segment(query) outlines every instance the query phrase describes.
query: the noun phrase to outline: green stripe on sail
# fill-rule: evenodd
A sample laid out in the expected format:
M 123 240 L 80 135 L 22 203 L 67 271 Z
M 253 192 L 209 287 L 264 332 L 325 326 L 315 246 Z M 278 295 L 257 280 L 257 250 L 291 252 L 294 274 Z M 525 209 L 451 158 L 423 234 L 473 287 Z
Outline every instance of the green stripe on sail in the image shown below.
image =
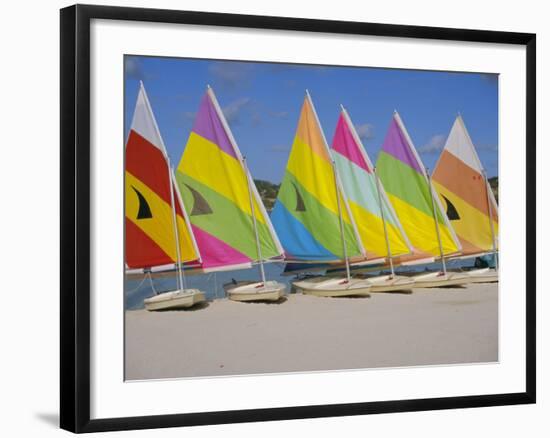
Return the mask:
M 190 219 L 191 223 L 236 249 L 252 259 L 257 261 L 257 252 L 252 217 L 243 211 L 235 204 L 222 195 L 203 184 L 188 176 L 176 170 L 175 175 L 186 208 Z M 262 256 L 265 259 L 279 256 L 277 249 L 267 225 L 257 221 L 257 226 Z M 193 194 L 190 188 L 194 189 L 199 195 Z
M 295 218 L 302 223 L 312 236 L 329 251 L 342 259 L 344 259 L 343 246 L 341 238 L 339 216 L 325 207 L 301 185 L 298 179 L 287 170 L 278 194 L 278 199 Z M 347 252 L 348 257 L 353 257 L 360 256 L 361 252 L 356 239 L 352 225 L 344 222 L 344 235 L 346 240 Z
M 377 171 L 387 193 L 397 197 L 429 216 L 433 218 L 433 209 L 431 197 L 429 193 L 429 187 L 425 177 L 406 164 L 381 150 L 378 157 L 377 166 Z M 442 216 L 440 210 L 436 207 L 437 218 L 439 223 L 445 226 L 447 225 Z

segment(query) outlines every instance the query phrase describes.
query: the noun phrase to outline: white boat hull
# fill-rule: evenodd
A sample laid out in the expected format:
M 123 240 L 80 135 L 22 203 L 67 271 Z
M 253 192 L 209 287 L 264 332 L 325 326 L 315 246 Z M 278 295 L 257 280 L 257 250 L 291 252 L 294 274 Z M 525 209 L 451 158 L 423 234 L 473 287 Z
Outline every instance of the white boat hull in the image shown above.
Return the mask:
M 144 300 L 145 308 L 150 311 L 164 310 L 188 308 L 193 306 L 198 303 L 205 301 L 205 294 L 197 289 L 186 289 L 174 291 L 165 292 Z
M 460 272 L 448 272 L 444 274 L 440 272 L 429 272 L 431 273 L 421 274 L 410 278 L 414 278 L 414 288 L 426 288 L 441 287 L 456 286 L 470 283 L 470 277 L 468 274 Z
M 413 278 L 397 275 L 392 276 L 388 275 L 380 275 L 382 276 L 371 277 L 367 277 L 367 280 L 372 284 L 370 290 L 371 293 L 382 292 L 396 292 L 411 291 L 414 286 L 415 282 Z
M 481 268 L 483 269 L 478 269 L 467 271 L 467 273 L 470 277 L 470 283 L 487 283 L 498 282 L 499 278 L 498 271 L 492 268 Z
M 229 298 L 230 299 L 236 301 L 277 301 L 285 295 L 286 289 L 286 284 L 275 281 L 268 281 L 264 283 L 260 282 L 244 281 L 245 282 L 229 283 L 224 285 L 224 289 Z
M 303 294 L 324 297 L 370 296 L 371 285 L 370 280 L 353 278 L 348 281 L 345 277 L 315 277 L 310 279 L 296 281 L 292 283 L 297 292 L 302 292 Z

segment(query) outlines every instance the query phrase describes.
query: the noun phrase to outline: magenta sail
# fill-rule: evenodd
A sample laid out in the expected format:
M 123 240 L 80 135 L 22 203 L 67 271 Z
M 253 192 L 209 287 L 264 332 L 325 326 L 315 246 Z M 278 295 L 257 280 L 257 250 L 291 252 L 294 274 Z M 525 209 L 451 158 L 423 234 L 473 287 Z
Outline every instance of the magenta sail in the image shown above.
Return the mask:
M 208 256 L 203 259 L 201 268 L 206 271 L 215 268 L 233 265 L 248 264 L 252 261 L 250 258 L 211 234 L 202 231 L 199 227 L 192 225 L 192 230 L 198 245 Z
M 335 133 L 332 144 L 332 148 L 337 152 L 369 173 L 373 173 L 372 172 L 358 148 L 352 134 L 343 117 L 339 117 Z

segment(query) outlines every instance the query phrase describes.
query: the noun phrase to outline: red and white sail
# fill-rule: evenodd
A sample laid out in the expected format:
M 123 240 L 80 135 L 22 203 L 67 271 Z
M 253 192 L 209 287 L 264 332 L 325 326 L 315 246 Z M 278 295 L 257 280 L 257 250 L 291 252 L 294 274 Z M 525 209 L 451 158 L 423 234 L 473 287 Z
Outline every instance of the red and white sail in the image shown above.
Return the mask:
M 200 259 L 199 255 L 183 204 L 169 164 L 169 159 L 143 84 L 140 86 L 132 123 L 126 145 L 125 158 L 125 255 L 127 268 L 134 268 L 172 267 L 179 262 L 188 262 Z

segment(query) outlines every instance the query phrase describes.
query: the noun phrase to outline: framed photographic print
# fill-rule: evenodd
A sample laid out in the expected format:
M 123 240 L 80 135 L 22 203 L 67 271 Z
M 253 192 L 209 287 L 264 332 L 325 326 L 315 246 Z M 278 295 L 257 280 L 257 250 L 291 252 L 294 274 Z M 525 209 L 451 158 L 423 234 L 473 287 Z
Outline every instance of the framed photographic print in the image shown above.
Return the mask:
M 61 9 L 61 427 L 74 432 L 86 432 L 535 403 L 535 34 L 179 11 L 78 5 Z

